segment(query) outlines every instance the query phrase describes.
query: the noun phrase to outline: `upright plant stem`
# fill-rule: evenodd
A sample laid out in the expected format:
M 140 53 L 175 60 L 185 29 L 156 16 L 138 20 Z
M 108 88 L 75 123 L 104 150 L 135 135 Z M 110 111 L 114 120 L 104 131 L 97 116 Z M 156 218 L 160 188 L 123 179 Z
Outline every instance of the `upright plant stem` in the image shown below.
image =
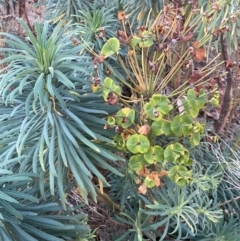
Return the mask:
M 227 82 L 225 91 L 219 119 L 216 123 L 215 128 L 216 133 L 219 134 L 223 131 L 223 129 L 228 121 L 230 122 L 232 120 L 228 120 L 229 113 L 230 111 L 231 93 L 232 89 L 233 81 L 232 73 L 230 69 L 227 72 Z M 223 59 L 225 63 L 225 69 L 227 66 L 227 62 L 229 58 L 227 51 L 227 46 L 226 39 L 224 39 L 224 34 L 221 34 L 220 39 L 221 46 Z
M 118 211 L 120 210 L 120 205 L 116 203 L 113 201 L 112 200 L 107 194 L 103 192 L 103 193 L 101 192 L 99 188 L 95 187 L 95 189 L 98 195 L 100 195 L 106 202 L 109 206 Z

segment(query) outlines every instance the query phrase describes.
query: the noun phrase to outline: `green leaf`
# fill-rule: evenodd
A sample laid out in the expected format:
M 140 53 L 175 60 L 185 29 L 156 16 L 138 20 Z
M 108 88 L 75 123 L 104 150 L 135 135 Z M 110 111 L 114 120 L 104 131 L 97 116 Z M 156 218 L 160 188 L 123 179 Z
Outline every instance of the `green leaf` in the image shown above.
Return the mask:
M 161 120 L 159 121 L 154 121 L 151 126 L 151 129 L 154 135 L 155 134 L 157 136 L 164 134 L 161 128 L 163 123 L 163 121 Z
M 113 116 L 109 116 L 108 119 L 108 124 L 110 125 L 114 125 L 115 123 L 115 118 Z
M 150 178 L 147 176 L 144 181 L 145 186 L 148 188 L 152 188 L 156 185 L 154 180 Z
M 187 96 L 185 104 L 184 102 L 183 105 L 185 110 L 187 114 L 193 116 L 191 117 L 196 118 L 198 115 L 200 109 L 206 104 L 207 100 L 206 93 L 205 94 L 204 90 L 200 90 L 199 95 L 200 96 L 196 97 L 196 94 L 194 90 L 193 89 L 189 89 L 187 93 Z
M 102 84 L 103 88 L 102 86 L 102 91 L 103 97 L 105 101 L 108 101 L 109 94 L 112 92 L 117 95 L 121 95 L 121 91 L 120 87 L 115 84 L 115 83 L 111 78 L 107 77 L 106 77 L 103 82 Z
M 215 95 L 211 98 L 209 102 L 215 107 L 217 107 L 219 104 L 219 97 L 220 99 L 219 91 L 215 91 L 214 94 Z
M 144 109 L 148 117 L 149 118 L 153 120 L 160 120 L 162 119 L 162 115 L 158 107 L 159 106 L 157 106 L 152 103 L 147 103 L 144 105 Z
M 134 134 L 127 139 L 127 143 L 126 144 L 129 151 L 135 154 L 138 153 L 146 153 L 148 150 L 150 146 L 150 143 L 147 137 L 143 135 L 135 134 Z
M 199 132 L 195 132 L 197 133 L 192 133 L 192 135 L 190 137 L 190 141 L 192 145 L 196 146 L 200 144 L 201 137 Z
M 185 166 L 181 165 L 177 165 L 172 167 L 171 167 L 169 171 L 168 172 L 168 176 L 170 180 L 174 182 L 180 186 L 183 186 L 189 184 L 192 180 L 192 170 L 188 170 Z
M 150 164 L 152 164 L 156 162 L 162 162 L 164 159 L 163 151 L 164 153 L 164 151 L 162 147 L 158 146 L 153 146 L 155 147 L 150 147 L 149 149 L 144 155 L 145 160 Z
M 183 147 L 184 146 L 179 143 L 175 143 L 167 146 L 164 151 L 164 157 L 165 161 L 169 162 L 170 163 L 184 164 L 188 161 L 189 157 L 189 153 L 187 149 Z
M 171 126 L 171 122 L 161 119 L 163 120 L 158 121 L 154 121 L 152 124 L 151 128 L 154 135 L 155 134 L 157 136 L 163 135 L 163 134 L 167 136 L 171 134 L 172 134 Z
M 138 43 L 139 44 L 141 42 L 141 38 L 137 36 L 132 36 L 132 38 L 130 40 L 130 46 L 132 47 L 136 47 Z
M 212 107 L 217 107 L 219 104 L 219 99 L 217 99 L 213 97 L 212 99 L 211 97 L 210 103 L 214 106 Z
M 171 126 L 171 122 L 165 121 L 163 121 L 161 128 L 162 133 L 166 135 L 167 136 L 172 134 Z
M 147 31 L 143 31 L 142 34 L 142 38 L 140 43 L 139 41 L 139 47 L 142 48 L 146 48 L 152 46 L 154 43 L 154 37 L 152 33 L 153 32 Z
M 196 103 L 194 100 L 195 105 L 195 107 L 193 103 L 193 107 L 187 102 L 186 101 L 183 105 L 185 110 L 187 114 L 194 118 L 195 118 L 197 117 L 199 113 L 199 110 L 200 109 L 196 108 Z
M 162 119 L 162 116 L 164 116 L 169 113 L 169 112 L 173 107 L 174 106 L 167 104 L 170 102 L 168 98 L 166 96 L 158 95 L 160 94 L 157 94 L 153 95 L 149 102 L 144 105 L 144 110 L 148 117 L 149 118 L 155 121 L 158 121 Z
M 178 178 L 180 179 L 176 180 L 176 184 L 182 187 L 187 185 L 188 183 L 188 181 L 184 178 Z
M 196 101 L 196 94 L 194 90 L 193 89 L 189 89 L 187 93 L 187 100 L 190 104 L 191 106 L 191 101 Z M 194 104 L 197 102 L 192 102 Z
M 115 135 L 114 138 L 114 142 L 116 143 L 115 146 L 117 148 L 120 150 L 124 150 L 126 145 L 126 141 L 123 139 L 121 135 Z
M 133 109 L 127 108 L 123 108 L 121 109 L 117 112 L 115 117 L 116 121 L 116 123 L 120 126 L 124 128 L 127 128 L 133 124 L 135 119 L 135 111 Z
M 136 171 L 141 170 L 143 166 L 147 164 L 145 160 L 143 155 L 141 154 L 135 154 L 137 155 L 132 155 L 129 161 L 129 166 L 132 170 Z
M 191 116 L 185 114 L 183 115 L 179 115 L 175 116 L 171 123 L 171 130 L 176 136 L 181 137 L 183 134 L 183 136 L 187 136 L 191 131 L 193 119 L 192 120 Z
M 101 54 L 105 56 L 106 57 L 108 57 L 116 53 L 120 50 L 120 43 L 118 39 L 116 38 L 110 38 L 103 46 L 101 50 Z
M 198 98 L 197 99 L 198 107 L 199 109 L 204 108 L 202 107 L 206 104 L 207 100 L 207 97 L 205 92 L 202 88 L 199 92 Z

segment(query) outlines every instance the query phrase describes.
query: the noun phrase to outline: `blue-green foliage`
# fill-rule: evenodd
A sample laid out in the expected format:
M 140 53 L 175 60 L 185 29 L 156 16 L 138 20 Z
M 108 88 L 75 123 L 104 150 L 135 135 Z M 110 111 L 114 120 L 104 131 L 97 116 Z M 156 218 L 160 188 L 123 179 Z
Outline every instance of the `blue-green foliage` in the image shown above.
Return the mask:
M 90 240 L 92 238 L 85 214 L 74 215 L 74 210 L 66 206 L 66 194 L 69 190 L 67 183 L 73 175 L 81 194 L 87 202 L 89 193 L 95 200 L 97 183 L 91 181 L 93 177 L 102 181 L 105 188 L 109 187 L 108 194 L 113 201 L 120 204 L 121 208 L 120 212 L 110 210 L 110 218 L 124 227 L 117 235 L 111 226 L 112 239 L 117 241 L 170 240 L 239 241 L 239 218 L 240 208 L 239 201 L 240 191 L 232 186 L 224 171 L 208 143 L 201 142 L 199 147 L 192 148 L 189 143 L 185 143 L 193 160 L 192 170 L 194 178 L 189 186 L 179 187 L 167 178 L 163 179 L 160 187 L 151 189 L 144 195 L 139 194 L 136 183 L 137 175 L 122 161 L 129 158 L 122 153 L 117 153 L 112 139 L 115 131 L 106 128 L 106 117 L 117 112 L 120 107 L 107 105 L 99 92 L 93 93 L 90 81 L 94 74 L 94 64 L 85 50 L 90 47 L 98 53 L 105 42 L 115 35 L 116 30 L 122 30 L 120 23 L 117 19 L 117 10 L 124 10 L 127 17 L 127 33 L 131 35 L 130 27 L 144 25 L 147 19 L 154 17 L 162 10 L 164 1 L 150 0 L 89 1 L 83 0 L 49 0 L 47 6 L 47 19 L 56 25 L 45 22 L 41 25 L 37 23 L 34 34 L 23 21 L 19 20 L 27 34 L 28 43 L 6 33 L 0 33 L 8 47 L 0 49 L 4 56 L 0 63 L 9 65 L 0 71 L 0 239 L 13 241 L 56 240 Z M 113 81 L 129 84 L 126 80 L 128 75 L 133 77 L 131 72 L 123 70 L 115 57 L 111 57 L 98 66 L 97 71 L 101 81 L 107 76 L 106 72 L 111 71 Z M 176 140 L 168 137 L 159 137 L 159 143 L 165 145 Z M 120 54 L 123 58 L 128 55 L 122 43 Z M 224 152 L 222 158 L 233 158 L 229 152 Z M 61 206 L 56 203 L 60 198 Z M 231 177 L 231 171 L 226 174 Z
M 35 241 L 39 240 L 50 241 L 56 241 L 71 240 L 71 238 L 79 238 L 79 240 L 90 239 L 92 235 L 90 235 L 90 229 L 87 225 L 87 216 L 84 214 L 77 214 L 69 216 L 75 210 L 72 208 L 67 208 L 67 211 L 63 212 L 61 205 L 57 204 L 55 199 L 51 200 L 49 188 L 48 184 L 44 185 L 48 201 L 45 201 L 41 198 L 36 197 L 39 192 L 38 186 L 33 183 L 37 181 L 38 175 L 29 173 L 23 173 L 19 174 L 5 174 L 0 177 L 0 239 L 5 241 Z

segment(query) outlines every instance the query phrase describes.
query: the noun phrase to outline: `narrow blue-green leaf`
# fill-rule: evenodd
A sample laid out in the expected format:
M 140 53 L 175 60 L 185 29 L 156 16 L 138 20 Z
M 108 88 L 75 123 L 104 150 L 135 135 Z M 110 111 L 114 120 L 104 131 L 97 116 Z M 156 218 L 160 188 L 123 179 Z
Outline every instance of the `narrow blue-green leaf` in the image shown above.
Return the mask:
M 58 149 L 57 157 L 58 155 L 57 169 L 58 175 L 57 182 L 58 186 L 58 190 L 62 206 L 65 211 L 66 209 L 66 204 L 64 204 L 68 201 L 66 199 L 64 190 L 63 185 L 64 178 L 63 177 L 63 165 L 61 156 L 59 151 Z
M 20 134 L 24 133 L 25 131 L 25 130 L 31 122 L 28 122 L 27 124 L 28 118 L 28 116 L 26 116 L 22 122 L 21 126 L 20 127 Z
M 32 179 L 29 177 L 15 174 L 13 175 L 1 176 L 0 179 L 0 183 L 8 182 L 21 181 L 25 181 L 25 180 L 29 181 Z
M 24 103 L 20 103 L 22 104 L 18 104 L 13 110 L 10 115 L 11 119 L 12 118 L 18 110 L 20 113 L 23 106 L 24 108 Z M 18 116 L 19 116 L 19 115 L 18 114 Z
M 60 106 L 64 109 L 66 109 L 66 104 L 62 97 L 59 93 L 59 90 L 53 85 L 52 84 L 52 88 L 54 92 L 55 97 L 56 97 L 59 102 Z
M 38 97 L 40 91 L 42 90 L 43 86 L 44 78 L 43 80 L 44 74 L 45 73 L 41 73 L 37 79 L 34 87 L 34 99 L 36 100 Z
M 5 101 L 6 105 L 11 104 L 13 104 L 16 97 L 18 90 L 19 92 L 19 87 L 16 88 L 12 91 L 11 91 L 9 95 L 8 94 Z
M 5 210 L 6 211 L 8 212 L 17 218 L 21 220 L 23 219 L 22 215 L 8 203 L 5 201 L 1 199 L 0 200 L 0 204 Z
M 24 42 L 19 38 L 15 36 L 5 32 L 0 34 L 3 36 L 9 37 L 1 40 L 2 41 L 3 41 L 8 44 L 8 45 L 17 47 L 16 49 L 14 48 L 5 48 L 2 50 L 0 50 L 1 51 L 8 51 L 13 52 L 13 51 L 25 53 L 25 54 L 30 55 L 36 57 L 36 56 L 33 50 Z
M 69 88 L 71 88 L 75 89 L 75 85 L 65 76 L 67 75 L 65 75 L 60 71 L 55 69 L 54 71 L 56 78 L 57 76 L 58 81 L 59 81 Z
M 50 74 L 48 74 L 46 79 L 47 81 L 47 89 L 51 96 L 54 97 L 55 95 L 54 96 L 54 91 L 52 87 L 52 78 Z
M 26 23 L 20 18 L 17 18 L 17 19 L 22 26 L 26 31 L 28 35 L 28 36 L 30 39 L 34 47 L 37 45 L 37 39 L 36 39 Z
M 74 109 L 78 110 L 85 113 L 101 114 L 108 115 L 108 112 L 101 110 L 95 109 L 91 109 L 79 106 L 74 106 Z
M 32 67 L 32 65 L 30 69 L 29 66 L 28 67 L 22 68 L 20 73 L 16 75 L 15 79 L 16 77 L 16 79 L 20 79 L 26 76 L 32 76 L 31 74 L 32 72 L 32 74 L 37 72 L 38 74 L 39 69 L 35 67 Z
M 41 169 L 40 168 L 39 181 L 39 186 L 40 194 L 44 201 L 45 199 L 46 201 L 45 188 L 44 186 L 45 182 L 45 172 Z
M 11 197 L 5 193 L 1 191 L 0 192 L 0 199 L 10 202 L 17 203 L 19 202 L 15 199 Z
M 96 166 L 92 164 L 91 160 L 89 159 L 81 148 L 78 148 L 77 151 L 81 157 L 82 161 L 83 160 L 85 164 L 88 168 L 93 173 L 102 181 L 106 183 L 106 179 L 105 178 L 96 167 Z
M 54 194 L 55 190 L 54 192 L 55 186 L 55 178 L 52 172 L 51 171 L 50 169 L 49 172 L 49 180 L 50 192 L 53 197 L 54 195 Z
M 1 65 L 5 63 L 11 62 L 17 59 L 19 60 L 20 59 L 26 59 L 26 56 L 18 54 L 14 54 L 10 55 L 9 57 L 7 57 L 0 61 L 0 63 Z M 3 50 L 4 52 L 4 49 Z
M 39 150 L 38 154 L 39 160 L 41 167 L 43 170 L 43 171 L 47 171 L 45 170 L 44 161 L 44 136 L 42 132 L 39 145 Z
M 44 124 L 43 129 L 43 133 L 44 139 L 48 147 L 49 147 L 50 143 L 49 140 L 48 129 L 49 119 L 47 114 Z
M 97 139 L 93 132 L 80 120 L 77 116 L 73 114 L 70 110 L 66 109 L 65 111 L 69 117 L 75 121 L 79 126 L 81 129 L 82 129 L 92 137 L 95 139 Z
M 39 241 L 41 238 L 41 240 L 52 241 L 64 241 L 64 240 L 51 235 L 36 228 L 31 225 L 25 224 L 27 223 L 22 223 L 22 225 L 21 226 L 29 233 L 34 235 L 35 236 L 39 237 Z
M 32 159 L 32 169 L 33 173 L 38 173 L 39 155 L 38 157 L 40 146 L 40 142 L 39 140 L 36 144 L 36 146 Z
M 28 200 L 32 202 L 39 203 L 39 199 L 35 197 L 24 192 L 20 192 L 11 190 L 4 190 L 4 193 L 13 197 L 18 198 L 16 199 L 21 199 Z
M 65 149 L 63 143 L 63 139 L 62 134 L 59 127 L 57 120 L 55 123 L 56 123 L 57 134 L 58 144 L 58 149 L 60 153 L 61 157 L 61 158 L 63 161 L 65 166 L 68 167 L 67 158 L 66 159 Z
M 83 136 L 74 126 L 69 123 L 66 123 L 69 128 L 70 131 L 71 129 L 71 134 L 72 132 L 74 136 L 78 138 L 81 142 L 88 146 L 92 149 L 99 153 L 100 151 L 98 147 L 92 142 Z
M 104 160 L 100 157 L 94 153 L 92 151 L 88 150 L 85 149 L 84 151 L 90 156 L 93 158 L 97 166 L 99 166 L 114 173 L 119 176 L 125 176 L 122 174 L 113 167 L 110 165 Z
M 92 176 L 90 172 L 86 167 L 81 159 L 72 145 L 68 145 L 69 150 L 68 159 L 68 163 L 73 162 L 79 167 L 79 169 L 83 171 L 84 175 L 89 176 L 87 177 L 92 177 Z
M 31 76 L 30 75 L 26 75 L 20 82 L 18 90 L 19 90 L 20 95 L 22 95 L 22 92 L 25 87 L 25 86 L 29 85 L 30 81 L 29 80 Z
M 66 136 L 73 144 L 76 148 L 79 148 L 79 146 L 76 140 L 70 132 L 66 126 L 63 120 L 61 119 L 63 118 L 57 115 L 54 116 L 56 116 L 58 121 L 59 121 L 59 126 L 63 132 L 64 132 Z
M 38 240 L 31 236 L 22 229 L 21 230 L 20 226 L 13 223 L 9 223 L 10 229 L 11 227 L 12 232 L 14 232 L 16 236 L 17 236 L 22 239 L 19 240 L 30 241 L 38 241 Z
M 25 102 L 25 109 L 27 116 L 29 116 L 31 107 L 30 106 L 31 102 L 33 98 L 34 92 L 33 91 L 29 93 L 27 98 Z
M 0 237 L 1 237 L 3 241 L 12 241 L 12 239 L 9 235 L 9 234 L 5 228 L 4 227 L 3 223 L 0 221 Z M 1 217 L 1 213 L 0 216 L 0 220 L 4 218 Z
M 57 175 L 55 167 L 55 154 L 54 156 L 55 150 L 55 126 L 53 126 L 52 129 L 52 133 L 50 142 L 49 151 L 49 156 L 48 161 L 49 159 L 49 165 L 50 171 L 56 178 L 57 176 Z
M 25 135 L 21 135 L 21 131 L 16 144 L 16 148 L 17 150 L 18 156 L 21 156 L 22 151 L 24 147 L 24 145 L 27 140 L 27 139 L 33 131 L 34 127 L 35 127 L 34 123 L 29 129 Z M 39 118 L 36 121 L 36 123 L 39 123 L 41 121 L 45 121 L 41 118 L 44 116 L 40 115 L 38 115 L 35 116 Z M 33 122 L 34 117 L 28 122 L 29 123 L 25 125 L 25 127 L 30 125 L 28 124 L 32 122 Z
M 2 155 L 3 158 L 4 156 L 4 162 L 5 164 L 7 160 L 12 159 L 13 153 L 15 156 L 16 152 L 16 148 L 14 144 L 12 146 L 8 145 L 10 146 L 7 146 L 6 150 Z M 19 161 L 21 157 L 18 156 L 19 157 L 17 157 Z
M 69 162 L 69 166 L 72 172 L 79 187 L 82 193 L 84 199 L 87 200 L 87 190 L 85 189 L 85 185 L 83 183 L 75 165 L 74 162 L 70 161 Z
M 5 169 L 0 169 L 0 175 L 11 174 L 13 174 L 13 172 L 9 170 Z

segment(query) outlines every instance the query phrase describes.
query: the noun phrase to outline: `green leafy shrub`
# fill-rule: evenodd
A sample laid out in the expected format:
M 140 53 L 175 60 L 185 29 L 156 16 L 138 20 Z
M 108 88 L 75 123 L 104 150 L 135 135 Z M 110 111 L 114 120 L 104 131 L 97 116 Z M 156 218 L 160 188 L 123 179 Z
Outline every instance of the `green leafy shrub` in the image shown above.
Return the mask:
M 127 48 L 127 54 L 123 56 L 119 54 L 118 43 L 105 42 L 105 46 L 111 47 L 108 53 L 96 64 L 103 65 L 99 69 L 105 68 L 107 73 L 101 85 L 104 100 L 111 105 L 121 103 L 122 107 L 119 111 L 108 117 L 108 124 L 115 129 L 116 134 L 114 138 L 116 148 L 127 156 L 129 169 L 123 172 L 126 177 L 121 179 L 127 186 L 132 185 L 131 190 L 138 187 L 138 191 L 146 196 L 138 195 L 133 190 L 131 194 L 122 187 L 118 181 L 112 181 L 113 188 L 112 197 L 116 202 L 114 196 L 118 192 L 122 193 L 119 199 L 126 209 L 116 219 L 129 226 L 129 230 L 116 240 L 147 240 L 144 238 L 165 240 L 169 238 L 184 239 L 196 237 L 201 233 L 210 232 L 208 228 L 213 226 L 217 229 L 222 225 L 223 211 L 217 203 L 220 197 L 215 195 L 219 189 L 221 172 L 198 162 L 202 159 L 194 155 L 194 150 L 206 151 L 201 149 L 206 126 L 198 121 L 199 113 L 210 103 L 218 102 L 218 97 L 213 101 L 210 94 L 200 88 L 212 78 L 211 74 L 218 68 L 212 62 L 197 73 L 193 70 L 195 65 L 206 57 L 205 49 L 199 50 L 203 44 L 208 43 L 212 35 L 205 31 L 204 36 L 199 35 L 198 41 L 191 40 L 198 29 L 197 24 L 201 24 L 201 18 L 195 17 L 191 10 L 195 6 L 188 3 L 184 3 L 185 22 L 174 22 L 169 20 L 167 28 L 161 25 L 161 20 L 168 16 L 170 20 L 178 15 L 171 5 L 166 7 L 165 11 L 161 12 L 152 23 L 149 19 L 145 25 L 136 30 L 128 29 L 128 20 L 123 11 L 121 17 L 122 29 L 117 32 L 117 37 L 123 48 Z M 124 96 L 124 90 L 127 86 L 131 94 Z M 191 48 L 188 43 L 189 39 L 193 47 Z M 101 55 L 94 53 L 100 60 Z M 174 182 L 179 185 L 174 185 L 170 181 Z M 181 31 L 177 26 L 182 26 Z M 122 87 L 121 95 L 119 88 Z M 167 175 L 169 179 L 163 177 Z
M 37 175 L 29 173 L 22 173 L 20 174 L 5 174 L 0 177 L 0 206 L 1 204 L 0 213 L 0 236 L 1 240 L 18 241 L 53 240 L 59 241 L 62 240 L 71 240 L 71 238 L 78 238 L 78 240 L 88 240 L 91 238 L 90 229 L 87 225 L 87 216 L 84 214 L 77 214 L 73 215 L 74 209 L 69 207 L 64 213 L 61 206 L 55 202 L 47 201 L 47 202 L 37 198 L 36 197 L 39 192 L 39 188 L 34 185 L 34 179 L 36 182 Z M 45 185 L 48 201 L 50 194 L 48 185 Z
M 2 124 L 0 128 L 2 144 L 0 151 L 0 157 L 6 165 L 11 160 L 16 163 L 15 172 L 33 171 L 35 173 L 41 173 L 39 182 L 41 194 L 44 198 L 44 182 L 49 179 L 51 192 L 53 196 L 55 187 L 58 186 L 62 204 L 66 202 L 63 185 L 66 181 L 68 169 L 72 172 L 81 190 L 83 196 L 86 200 L 89 191 L 95 199 L 96 195 L 94 187 L 90 180 L 93 172 L 102 182 L 107 183 L 99 168 L 108 169 L 120 175 L 121 174 L 106 161 L 114 162 L 120 159 L 110 151 L 107 145 L 112 143 L 110 132 L 103 129 L 106 122 L 102 119 L 115 109 L 105 105 L 101 97 L 92 93 L 88 77 L 91 70 L 87 57 L 80 54 L 84 46 L 74 46 L 67 31 L 69 25 L 62 26 L 62 21 L 57 26 L 49 37 L 48 32 L 48 24 L 36 25 L 36 38 L 26 25 L 20 20 L 30 39 L 32 46 L 28 45 L 17 38 L 8 34 L 4 34 L 7 38 L 3 41 L 14 47 L 2 49 L 7 55 L 0 63 L 10 63 L 7 67 L 8 72 L 1 74 L 0 92 L 2 97 L 0 112 Z M 21 166 L 17 161 L 21 160 Z
M 141 173 L 140 175 L 146 176 L 143 185 L 149 188 L 159 185 L 160 181 L 158 176 L 162 176 L 161 171 L 165 169 L 166 164 L 172 163 L 176 165 L 169 169 L 169 178 L 180 185 L 190 184 L 192 173 L 186 168 L 192 164 L 188 150 L 181 144 L 177 142 L 177 138 L 188 137 L 190 142 L 193 146 L 199 145 L 205 126 L 193 120 L 198 116 L 199 112 L 207 102 L 207 98 L 205 93 L 202 89 L 196 97 L 194 90 L 189 89 L 186 94 L 186 98 L 182 101 L 182 105 L 186 114 L 182 113 L 178 114 L 176 108 L 170 104 L 170 99 L 166 96 L 158 94 L 155 90 L 160 83 L 156 82 L 156 79 L 149 79 L 148 82 L 143 79 L 138 74 L 138 86 L 133 86 L 133 90 L 139 87 L 141 92 L 135 92 L 136 96 L 140 94 L 143 96 L 136 99 L 140 108 L 132 107 L 126 107 L 121 109 L 114 115 L 108 118 L 109 125 L 121 130 L 115 138 L 116 146 L 121 150 L 127 150 L 136 155 L 132 155 L 128 163 L 132 169 Z M 115 95 L 115 98 L 125 102 L 121 97 L 120 89 L 111 78 L 106 77 L 103 82 L 103 96 L 106 102 Z M 103 47 L 102 53 L 108 45 L 110 49 L 108 54 L 105 53 L 104 56 L 112 55 L 118 52 L 118 45 L 117 40 L 110 39 Z M 157 137 L 162 135 L 175 136 L 175 143 L 170 143 L 163 149 Z M 152 43 L 147 47 L 138 46 L 143 49 L 151 47 Z M 139 68 L 138 72 L 140 73 L 140 66 L 137 60 L 136 64 Z M 144 175 L 140 172 L 144 169 Z M 132 66 L 133 71 L 137 69 Z M 154 73 L 152 78 L 156 78 Z M 137 51 L 137 45 L 134 50 Z M 151 93 L 149 88 L 151 86 Z M 136 113 L 139 111 L 140 115 Z M 148 170 L 151 168 L 152 172 Z
M 46 240 L 89 240 L 93 238 L 86 223 L 86 215 L 74 215 L 74 210 L 66 207 L 66 183 L 71 179 L 77 182 L 80 194 L 88 201 L 98 193 L 109 206 L 106 213 L 100 204 L 99 209 L 113 225 L 99 224 L 115 240 L 190 240 L 223 241 L 238 240 L 239 234 L 239 162 L 239 149 L 237 145 L 223 143 L 221 139 L 212 136 L 213 127 L 207 119 L 209 107 L 221 109 L 217 132 L 225 125 L 224 114 L 231 110 L 228 126 L 236 106 L 237 92 L 236 80 L 238 71 L 237 59 L 238 47 L 238 1 L 207 2 L 203 1 L 177 1 L 169 2 L 147 0 L 137 1 L 73 1 L 49 0 L 47 7 L 47 18 L 58 24 L 54 28 L 46 22 L 42 25 L 36 25 L 34 33 L 30 31 L 26 23 L 20 20 L 27 34 L 28 43 L 6 33 L 0 33 L 8 47 L 0 49 L 3 55 L 0 65 L 5 64 L 0 73 L 0 171 L 3 182 L 0 195 L 2 225 L 0 231 L 1 238 L 12 240 L 36 240 L 40 237 Z M 226 91 L 222 101 L 222 88 L 218 89 L 218 81 L 227 76 Z M 60 197 L 62 208 L 48 200 L 56 202 Z M 5 183 L 16 180 L 25 179 L 18 183 Z M 222 52 L 223 61 L 219 59 L 218 51 Z M 67 23 L 71 19 L 74 25 Z M 33 181 L 27 176 L 33 176 Z
M 104 5 L 98 2 L 94 2 L 94 4 L 88 6 L 87 4 L 77 12 L 79 20 L 76 24 L 76 29 L 79 34 L 78 35 L 85 41 L 90 42 L 94 45 L 94 49 L 99 51 L 102 47 L 105 40 L 110 38 L 114 36 L 118 25 L 118 22 L 115 16 L 115 7 L 111 7 Z

